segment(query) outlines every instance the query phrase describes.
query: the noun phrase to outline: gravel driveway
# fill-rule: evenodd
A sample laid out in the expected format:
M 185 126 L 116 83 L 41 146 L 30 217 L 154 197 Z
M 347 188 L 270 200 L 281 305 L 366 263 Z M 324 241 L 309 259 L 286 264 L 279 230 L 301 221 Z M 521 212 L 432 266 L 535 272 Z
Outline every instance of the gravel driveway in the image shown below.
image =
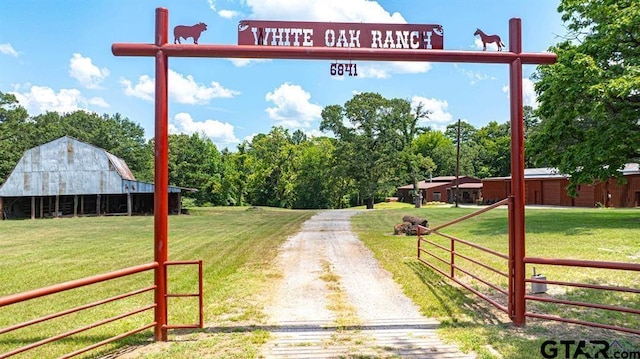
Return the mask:
M 271 324 L 277 328 L 273 331 L 275 339 L 264 346 L 263 357 L 270 358 L 468 358 L 455 347 L 443 344 L 436 336 L 437 321 L 422 316 L 416 306 L 402 292 L 401 288 L 373 257 L 371 253 L 350 229 L 350 217 L 359 212 L 351 210 L 332 210 L 319 213 L 303 224 L 301 230 L 282 245 L 277 260 L 283 277 L 274 283 L 270 302 L 265 309 Z

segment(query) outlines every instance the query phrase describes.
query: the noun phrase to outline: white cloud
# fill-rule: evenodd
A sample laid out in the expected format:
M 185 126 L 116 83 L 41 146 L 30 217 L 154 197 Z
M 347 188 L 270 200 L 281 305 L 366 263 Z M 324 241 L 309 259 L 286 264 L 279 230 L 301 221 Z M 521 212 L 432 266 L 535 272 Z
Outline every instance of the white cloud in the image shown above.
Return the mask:
M 241 16 L 241 13 L 237 11 L 229 10 L 220 10 L 219 12 L 218 10 L 218 15 L 223 18 L 230 19 Z
M 251 143 L 253 139 L 257 134 L 258 136 L 258 133 L 252 133 L 251 135 L 245 136 L 245 139 L 244 137 L 243 141 L 247 141 L 247 142 Z
M 496 78 L 480 72 L 465 69 L 458 66 L 458 64 L 454 64 L 454 68 L 456 68 L 458 72 L 462 74 L 468 78 L 470 82 L 470 85 L 474 85 L 479 82 L 481 81 L 490 80 L 496 80 Z
M 322 109 L 321 106 L 309 102 L 311 95 L 299 86 L 288 83 L 284 83 L 272 92 L 266 94 L 265 99 L 274 103 L 275 107 L 266 108 L 266 111 L 271 119 L 275 121 L 279 125 L 289 128 L 301 128 L 309 127 L 311 122 L 320 118 Z
M 94 65 L 90 57 L 85 57 L 75 52 L 70 60 L 69 68 L 69 75 L 77 80 L 86 88 L 93 89 L 99 88 L 99 84 L 109 75 L 109 70 L 106 68 L 100 68 Z
M 251 17 L 260 19 L 314 21 L 391 23 L 406 23 L 406 21 L 400 13 L 395 13 L 391 14 L 387 11 L 376 1 L 364 0 L 335 0 L 313 1 L 285 0 L 246 0 L 245 2 L 252 12 Z
M 271 62 L 271 59 L 237 59 L 229 58 L 231 59 L 227 59 L 232 62 L 234 66 L 239 67 L 243 67 L 254 64 L 255 63 L 267 62 Z
M 533 81 L 527 78 L 523 78 L 523 101 L 524 105 L 528 105 L 534 107 L 532 108 L 537 108 L 538 106 L 537 97 Z
M 223 88 L 219 83 L 214 81 L 210 83 L 210 87 L 199 83 L 196 83 L 192 75 L 185 76 L 169 69 L 169 96 L 180 103 L 189 104 L 205 104 L 214 98 L 231 98 L 241 93 L 236 91 Z
M 318 137 L 327 137 L 328 135 L 328 134 L 323 132 L 318 129 L 313 129 L 309 130 L 305 130 L 304 132 L 309 138 Z
M 395 74 L 408 74 L 425 73 L 431 69 L 431 64 L 424 62 L 399 62 L 393 61 L 391 62 L 364 62 L 358 63 L 358 76 L 365 78 L 372 78 L 385 79 L 390 77 Z
M 212 98 L 230 98 L 240 94 L 240 92 L 224 88 L 219 83 L 214 81 L 208 86 L 196 82 L 192 75 L 185 76 L 170 69 L 168 78 L 169 84 L 169 98 L 179 103 L 186 104 L 207 104 Z M 155 90 L 155 79 L 147 75 L 143 75 L 138 78 L 138 83 L 132 86 L 132 82 L 126 79 L 121 79 L 121 83 L 125 88 L 125 94 L 129 96 L 136 97 L 149 101 L 153 101 Z
M 535 92 L 535 84 L 528 78 L 522 78 L 523 84 L 523 104 L 526 106 L 532 106 L 535 110 L 539 105 L 537 101 L 537 95 Z M 510 98 L 509 91 L 509 85 L 505 85 L 502 87 L 502 91 L 507 94 L 507 98 Z
M 30 115 L 35 115 L 44 113 L 50 111 L 64 113 L 72 112 L 78 110 L 89 110 L 89 106 L 105 107 L 109 107 L 108 103 L 103 99 L 99 97 L 95 97 L 88 99 L 82 96 L 81 92 L 77 89 L 60 89 L 57 93 L 52 88 L 43 86 L 32 86 L 28 85 L 28 91 L 24 92 L 12 92 L 20 104 L 27 109 Z
M 195 121 L 189 113 L 180 112 L 175 115 L 169 126 L 169 131 L 172 133 L 184 133 L 189 134 L 198 133 L 202 133 L 209 138 L 215 143 L 221 145 L 233 143 L 238 143 L 239 141 L 235 135 L 233 125 L 225 122 L 221 122 L 217 120 L 208 119 L 204 121 Z
M 215 0 L 207 0 L 210 8 L 211 10 L 216 11 L 216 7 Z
M 440 100 L 433 98 L 429 98 L 418 96 L 413 96 L 411 100 L 412 107 L 416 107 L 418 104 L 422 103 L 424 109 L 430 111 L 429 118 L 420 122 L 423 122 L 419 125 L 425 125 L 433 127 L 444 126 L 448 123 L 453 122 L 453 117 L 451 113 L 447 112 L 448 104 L 447 100 Z
M 120 79 L 120 83 L 125 87 L 125 91 L 124 91 L 127 96 L 136 97 L 149 101 L 154 101 L 155 84 L 154 79 L 147 75 L 143 75 L 139 77 L 138 82 L 135 86 L 132 86 L 132 82 L 126 79 L 122 78 Z
M 14 57 L 18 57 L 18 52 L 14 49 L 10 43 L 6 43 L 4 44 L 0 44 L 0 53 L 4 55 L 9 55 Z
M 111 106 L 102 98 L 100 97 L 94 97 L 90 99 L 89 99 L 88 103 L 91 105 L 98 106 L 98 107 L 107 108 Z

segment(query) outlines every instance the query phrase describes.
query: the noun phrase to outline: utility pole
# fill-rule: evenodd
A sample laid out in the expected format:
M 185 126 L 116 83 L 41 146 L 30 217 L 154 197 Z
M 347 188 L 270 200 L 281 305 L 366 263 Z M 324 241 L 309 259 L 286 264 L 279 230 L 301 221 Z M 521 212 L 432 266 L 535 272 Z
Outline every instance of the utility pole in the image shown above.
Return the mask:
M 461 125 L 461 121 L 462 120 L 458 119 L 457 134 L 457 149 L 456 170 L 456 186 L 454 198 L 455 202 L 455 207 L 457 208 L 458 207 L 459 197 L 459 173 L 460 151 L 460 137 Z

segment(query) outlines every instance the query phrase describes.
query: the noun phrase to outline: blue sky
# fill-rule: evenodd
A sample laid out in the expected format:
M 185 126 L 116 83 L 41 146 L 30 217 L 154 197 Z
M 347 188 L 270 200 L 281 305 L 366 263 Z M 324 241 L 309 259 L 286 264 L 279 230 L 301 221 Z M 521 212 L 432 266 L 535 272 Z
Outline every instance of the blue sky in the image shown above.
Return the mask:
M 144 127 L 147 138 L 153 136 L 154 59 L 141 57 L 114 57 L 111 52 L 111 44 L 123 42 L 150 43 L 154 42 L 154 19 L 156 6 L 169 8 L 169 27 L 205 22 L 209 27 L 200 37 L 200 44 L 237 44 L 237 22 L 244 19 L 300 21 L 441 24 L 444 30 L 444 49 L 481 51 L 481 43 L 473 34 L 477 27 L 490 34 L 499 34 L 508 48 L 508 22 L 511 17 L 521 17 L 523 30 L 523 51 L 540 53 L 559 41 L 566 32 L 556 10 L 559 1 L 545 0 L 486 0 L 482 2 L 463 0 L 438 1 L 428 0 L 183 0 L 177 1 L 85 0 L 63 1 L 3 0 L 0 6 L 0 91 L 14 94 L 32 116 L 48 111 L 68 112 L 79 109 L 112 114 L 119 113 Z M 440 130 L 460 118 L 480 128 L 490 121 L 506 122 L 509 118 L 508 81 L 508 66 L 477 64 L 358 62 L 359 77 L 332 77 L 329 72 L 330 61 L 272 60 L 251 61 L 226 59 L 170 58 L 170 91 L 169 118 L 171 131 L 175 133 L 203 132 L 220 148 L 234 149 L 238 143 L 258 133 L 268 132 L 272 126 L 283 126 L 292 130 L 300 129 L 311 135 L 319 135 L 320 113 L 324 106 L 345 103 L 357 92 L 373 91 L 389 98 L 397 97 L 423 103 L 433 114 L 423 124 Z M 525 66 L 524 103 L 536 106 L 533 85 L 529 78 L 536 67 Z

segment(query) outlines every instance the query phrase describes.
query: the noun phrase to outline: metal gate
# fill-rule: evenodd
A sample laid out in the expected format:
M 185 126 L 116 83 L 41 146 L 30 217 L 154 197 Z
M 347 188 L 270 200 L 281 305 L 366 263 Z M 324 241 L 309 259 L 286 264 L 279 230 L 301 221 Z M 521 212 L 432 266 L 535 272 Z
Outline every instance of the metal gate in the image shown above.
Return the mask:
M 611 285 L 601 285 L 558 280 L 548 280 L 542 277 L 518 278 L 515 275 L 518 259 L 515 255 L 512 241 L 509 242 L 509 254 L 501 253 L 473 242 L 442 233 L 442 229 L 486 212 L 504 204 L 509 204 L 509 214 L 511 218 L 513 201 L 508 198 L 493 205 L 433 228 L 419 227 L 417 246 L 417 253 L 419 261 L 465 288 L 507 314 L 516 325 L 524 324 L 525 317 L 544 319 L 620 331 L 640 335 L 640 330 L 637 325 L 624 326 L 599 323 L 591 321 L 569 318 L 526 310 L 527 302 L 540 302 L 558 304 L 568 308 L 575 307 L 630 314 L 637 317 L 636 323 L 640 323 L 640 310 L 621 305 L 614 305 L 553 298 L 553 296 L 541 296 L 526 292 L 527 282 L 531 285 L 549 285 L 576 288 L 586 288 L 605 292 L 626 293 L 634 299 L 628 299 L 629 304 L 640 300 L 640 289 Z M 568 268 L 603 269 L 613 271 L 623 271 L 640 272 L 640 264 L 630 263 L 567 259 L 525 257 L 523 251 L 520 264 L 563 266 Z M 465 269 L 459 263 L 463 261 L 492 272 L 507 280 L 507 287 L 490 282 L 478 274 L 478 270 Z M 489 254 L 496 258 L 501 268 L 496 267 L 464 253 L 469 247 Z M 484 293 L 459 277 L 459 273 L 494 290 L 491 296 Z M 425 237 L 424 234 L 441 236 L 449 240 L 449 246 L 445 246 Z M 496 300 L 496 295 L 502 296 L 503 301 Z M 445 269 L 441 268 L 444 263 Z
M 166 273 L 168 266 L 179 265 L 198 265 L 198 293 L 184 293 L 166 294 L 165 298 L 176 297 L 197 297 L 199 309 L 199 322 L 195 324 L 181 325 L 165 325 L 163 330 L 182 328 L 203 328 L 203 320 L 202 261 L 179 261 L 165 262 L 163 266 L 156 262 L 149 263 L 94 276 L 37 289 L 0 298 L 0 308 L 55 294 L 136 274 L 159 269 Z M 56 319 L 103 305 L 157 290 L 157 285 L 151 284 L 146 287 L 54 313 L 49 313 L 44 316 L 15 324 L 5 328 L 0 328 L 0 339 L 7 334 L 40 323 L 49 323 Z M 156 309 L 157 305 L 152 302 L 136 309 L 78 328 L 67 331 L 23 346 L 17 347 L 5 353 L 0 353 L 0 359 L 6 358 L 70 337 L 113 322 Z M 158 323 L 154 321 L 138 328 L 121 333 L 86 347 L 76 350 L 61 357 L 68 358 L 76 356 L 99 347 L 154 327 Z M 165 289 L 168 283 L 164 282 Z M 164 312 L 166 318 L 168 313 Z M 23 341 L 18 339 L 18 343 Z

